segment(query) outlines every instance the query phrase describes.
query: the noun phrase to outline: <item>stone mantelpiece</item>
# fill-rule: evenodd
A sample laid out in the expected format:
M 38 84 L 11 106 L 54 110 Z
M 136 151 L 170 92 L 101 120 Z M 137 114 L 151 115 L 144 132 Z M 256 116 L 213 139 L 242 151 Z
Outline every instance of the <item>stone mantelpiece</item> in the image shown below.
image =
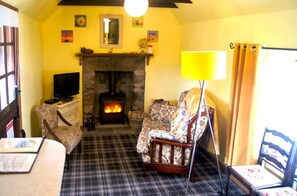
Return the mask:
M 87 57 L 142 57 L 146 58 L 147 64 L 148 65 L 149 65 L 149 61 L 153 54 L 141 53 L 94 53 L 90 54 L 84 53 L 76 53 L 76 56 L 79 57 L 80 57 L 80 65 L 83 65 L 83 59 Z
M 83 123 L 87 122 L 87 118 L 90 111 L 95 115 L 95 119 L 99 119 L 99 110 L 98 97 L 100 93 L 105 93 L 108 89 L 108 72 L 114 72 L 118 73 L 117 79 L 122 80 L 117 82 L 116 90 L 123 91 L 127 95 L 126 113 L 130 110 L 143 111 L 144 109 L 145 76 L 145 67 L 148 60 L 149 55 L 145 54 L 125 53 L 99 53 L 95 54 L 76 54 L 76 56 L 80 57 L 80 62 L 82 66 L 83 95 Z

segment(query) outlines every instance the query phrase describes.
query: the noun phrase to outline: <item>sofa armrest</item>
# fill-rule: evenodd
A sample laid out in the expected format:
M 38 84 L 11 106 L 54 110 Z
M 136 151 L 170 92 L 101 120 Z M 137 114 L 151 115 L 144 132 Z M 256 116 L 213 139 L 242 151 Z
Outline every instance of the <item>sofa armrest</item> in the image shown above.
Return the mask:
M 192 146 L 192 144 L 190 143 L 182 143 L 174 141 L 164 139 L 160 139 L 155 138 L 151 139 L 152 144 L 153 143 L 166 144 L 179 147 L 191 148 Z
M 172 136 L 172 133 L 160 130 L 152 130 L 149 134 L 149 149 L 151 163 L 161 164 L 163 163 L 172 164 L 185 165 L 188 163 L 188 159 L 190 151 L 192 144 L 190 143 L 185 143 L 173 140 L 174 139 L 175 139 L 173 134 Z

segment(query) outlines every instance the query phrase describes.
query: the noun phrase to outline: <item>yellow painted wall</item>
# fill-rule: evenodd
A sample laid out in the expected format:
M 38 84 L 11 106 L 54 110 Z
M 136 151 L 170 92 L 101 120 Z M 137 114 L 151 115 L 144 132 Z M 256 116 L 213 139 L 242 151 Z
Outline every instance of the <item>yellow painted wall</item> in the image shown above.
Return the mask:
M 297 48 L 297 28 L 295 20 L 297 17 L 297 9 L 287 11 L 252 15 L 233 17 L 223 19 L 200 22 L 182 25 L 181 38 L 181 50 L 223 50 L 227 51 L 227 76 L 225 80 L 211 81 L 207 83 L 207 90 L 210 96 L 215 102 L 217 105 L 219 125 L 220 137 L 221 160 L 224 160 L 226 141 L 226 133 L 228 118 L 228 107 L 231 84 L 231 79 L 233 55 L 233 51 L 229 47 L 230 42 L 253 43 L 257 43 L 274 47 L 280 47 Z M 182 80 L 181 84 L 182 84 L 181 88 L 189 88 L 198 84 L 196 83 L 198 82 Z
M 100 47 L 99 40 L 99 14 L 106 14 L 123 15 L 124 20 L 123 39 L 123 49 L 114 49 L 114 52 L 132 52 L 139 51 L 138 40 L 146 36 L 147 30 L 159 30 L 159 42 L 153 44 L 155 56 L 151 58 L 150 65 L 146 67 L 146 81 L 145 110 L 149 106 L 151 98 L 164 98 L 170 100 L 176 100 L 181 91 L 198 85 L 198 81 L 189 81 L 180 78 L 180 50 L 227 50 L 227 78 L 219 81 L 210 81 L 207 85 L 208 93 L 217 105 L 219 121 L 220 134 L 221 160 L 225 157 L 226 133 L 228 118 L 228 109 L 233 51 L 229 47 L 229 42 L 249 42 L 280 47 L 288 47 L 297 48 L 297 28 L 293 19 L 297 18 L 297 9 L 280 12 L 233 17 L 222 19 L 205 21 L 189 24 L 180 25 L 169 10 L 157 8 L 150 8 L 144 17 L 144 28 L 133 28 L 131 19 L 121 7 L 61 7 L 49 18 L 42 25 L 42 30 L 38 22 L 20 13 L 20 47 L 22 94 L 22 104 L 23 126 L 30 136 L 31 130 L 35 130 L 35 118 L 31 109 L 45 99 L 52 97 L 52 74 L 75 71 L 81 71 L 78 58 L 73 55 L 83 47 L 92 48 L 96 53 L 109 51 Z M 87 28 L 74 28 L 74 14 L 82 14 L 87 15 Z M 74 30 L 74 43 L 61 43 L 61 30 Z
M 43 23 L 44 61 L 43 67 L 44 85 L 44 100 L 53 96 L 52 80 L 53 74 L 58 73 L 77 71 L 81 71 L 82 67 L 79 64 L 79 60 L 74 54 L 80 52 L 80 47 L 84 47 L 93 49 L 95 53 L 108 53 L 108 48 L 100 48 L 99 37 L 100 37 L 99 30 L 100 26 L 99 21 L 101 14 L 118 15 L 123 15 L 123 47 L 120 49 L 113 48 L 113 53 L 128 52 L 140 52 L 138 45 L 138 41 L 142 38 L 147 37 L 147 30 L 157 30 L 159 33 L 159 41 L 156 43 L 152 43 L 154 50 L 154 57 L 151 58 L 149 66 L 146 66 L 146 80 L 145 109 L 149 107 L 152 98 L 156 98 L 177 99 L 179 92 L 175 89 L 178 85 L 179 71 L 179 55 L 180 25 L 172 14 L 168 9 L 149 9 L 144 17 L 144 24 L 142 28 L 138 27 L 132 27 L 132 18 L 126 14 L 123 7 L 88 7 L 66 6 L 60 8 L 47 20 Z M 87 26 L 84 28 L 74 26 L 74 15 L 87 15 Z M 61 43 L 61 30 L 73 30 L 73 43 Z M 81 94 L 76 97 L 82 98 Z
M 37 118 L 34 111 L 34 107 L 39 104 L 43 96 L 42 75 L 43 52 L 42 51 L 42 27 L 40 23 L 25 15 L 19 12 L 19 39 L 20 59 L 21 81 L 21 97 L 22 103 L 21 107 L 22 115 L 22 125 L 26 132 L 28 137 L 33 136 L 40 136 L 41 133 L 38 132 L 38 125 Z

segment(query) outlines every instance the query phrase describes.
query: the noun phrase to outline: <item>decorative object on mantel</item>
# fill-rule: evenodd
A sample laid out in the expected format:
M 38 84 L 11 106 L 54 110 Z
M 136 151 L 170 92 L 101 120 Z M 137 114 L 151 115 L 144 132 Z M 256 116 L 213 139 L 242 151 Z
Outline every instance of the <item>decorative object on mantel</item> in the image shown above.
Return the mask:
M 144 54 L 145 53 L 144 50 L 147 46 L 147 38 L 143 38 L 139 40 L 138 44 L 140 49 L 141 49 L 141 53 Z
M 92 54 L 94 51 L 90 49 L 83 47 L 81 47 L 81 53 Z
M 124 6 L 126 11 L 128 15 L 132 17 L 136 17 L 143 16 L 146 12 L 148 8 L 148 0 L 125 0 L 124 2 Z
M 149 54 L 153 54 L 153 45 L 148 45 L 148 48 L 147 53 Z

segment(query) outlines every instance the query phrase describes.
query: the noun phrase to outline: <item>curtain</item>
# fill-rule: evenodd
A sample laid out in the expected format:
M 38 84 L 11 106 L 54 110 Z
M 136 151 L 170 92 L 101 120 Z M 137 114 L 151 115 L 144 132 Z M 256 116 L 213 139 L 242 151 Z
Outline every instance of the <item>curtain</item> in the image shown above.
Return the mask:
M 256 86 L 258 63 L 257 64 L 260 45 L 252 44 L 242 44 L 236 43 L 234 48 L 233 65 L 232 69 L 231 90 L 229 105 L 229 112 L 226 147 L 227 157 L 227 164 L 232 165 L 240 165 L 256 163 L 257 157 L 253 154 L 259 154 L 254 152 L 254 140 L 256 132 L 254 126 L 255 112 L 255 108 L 257 100 L 255 99 L 257 90 Z

